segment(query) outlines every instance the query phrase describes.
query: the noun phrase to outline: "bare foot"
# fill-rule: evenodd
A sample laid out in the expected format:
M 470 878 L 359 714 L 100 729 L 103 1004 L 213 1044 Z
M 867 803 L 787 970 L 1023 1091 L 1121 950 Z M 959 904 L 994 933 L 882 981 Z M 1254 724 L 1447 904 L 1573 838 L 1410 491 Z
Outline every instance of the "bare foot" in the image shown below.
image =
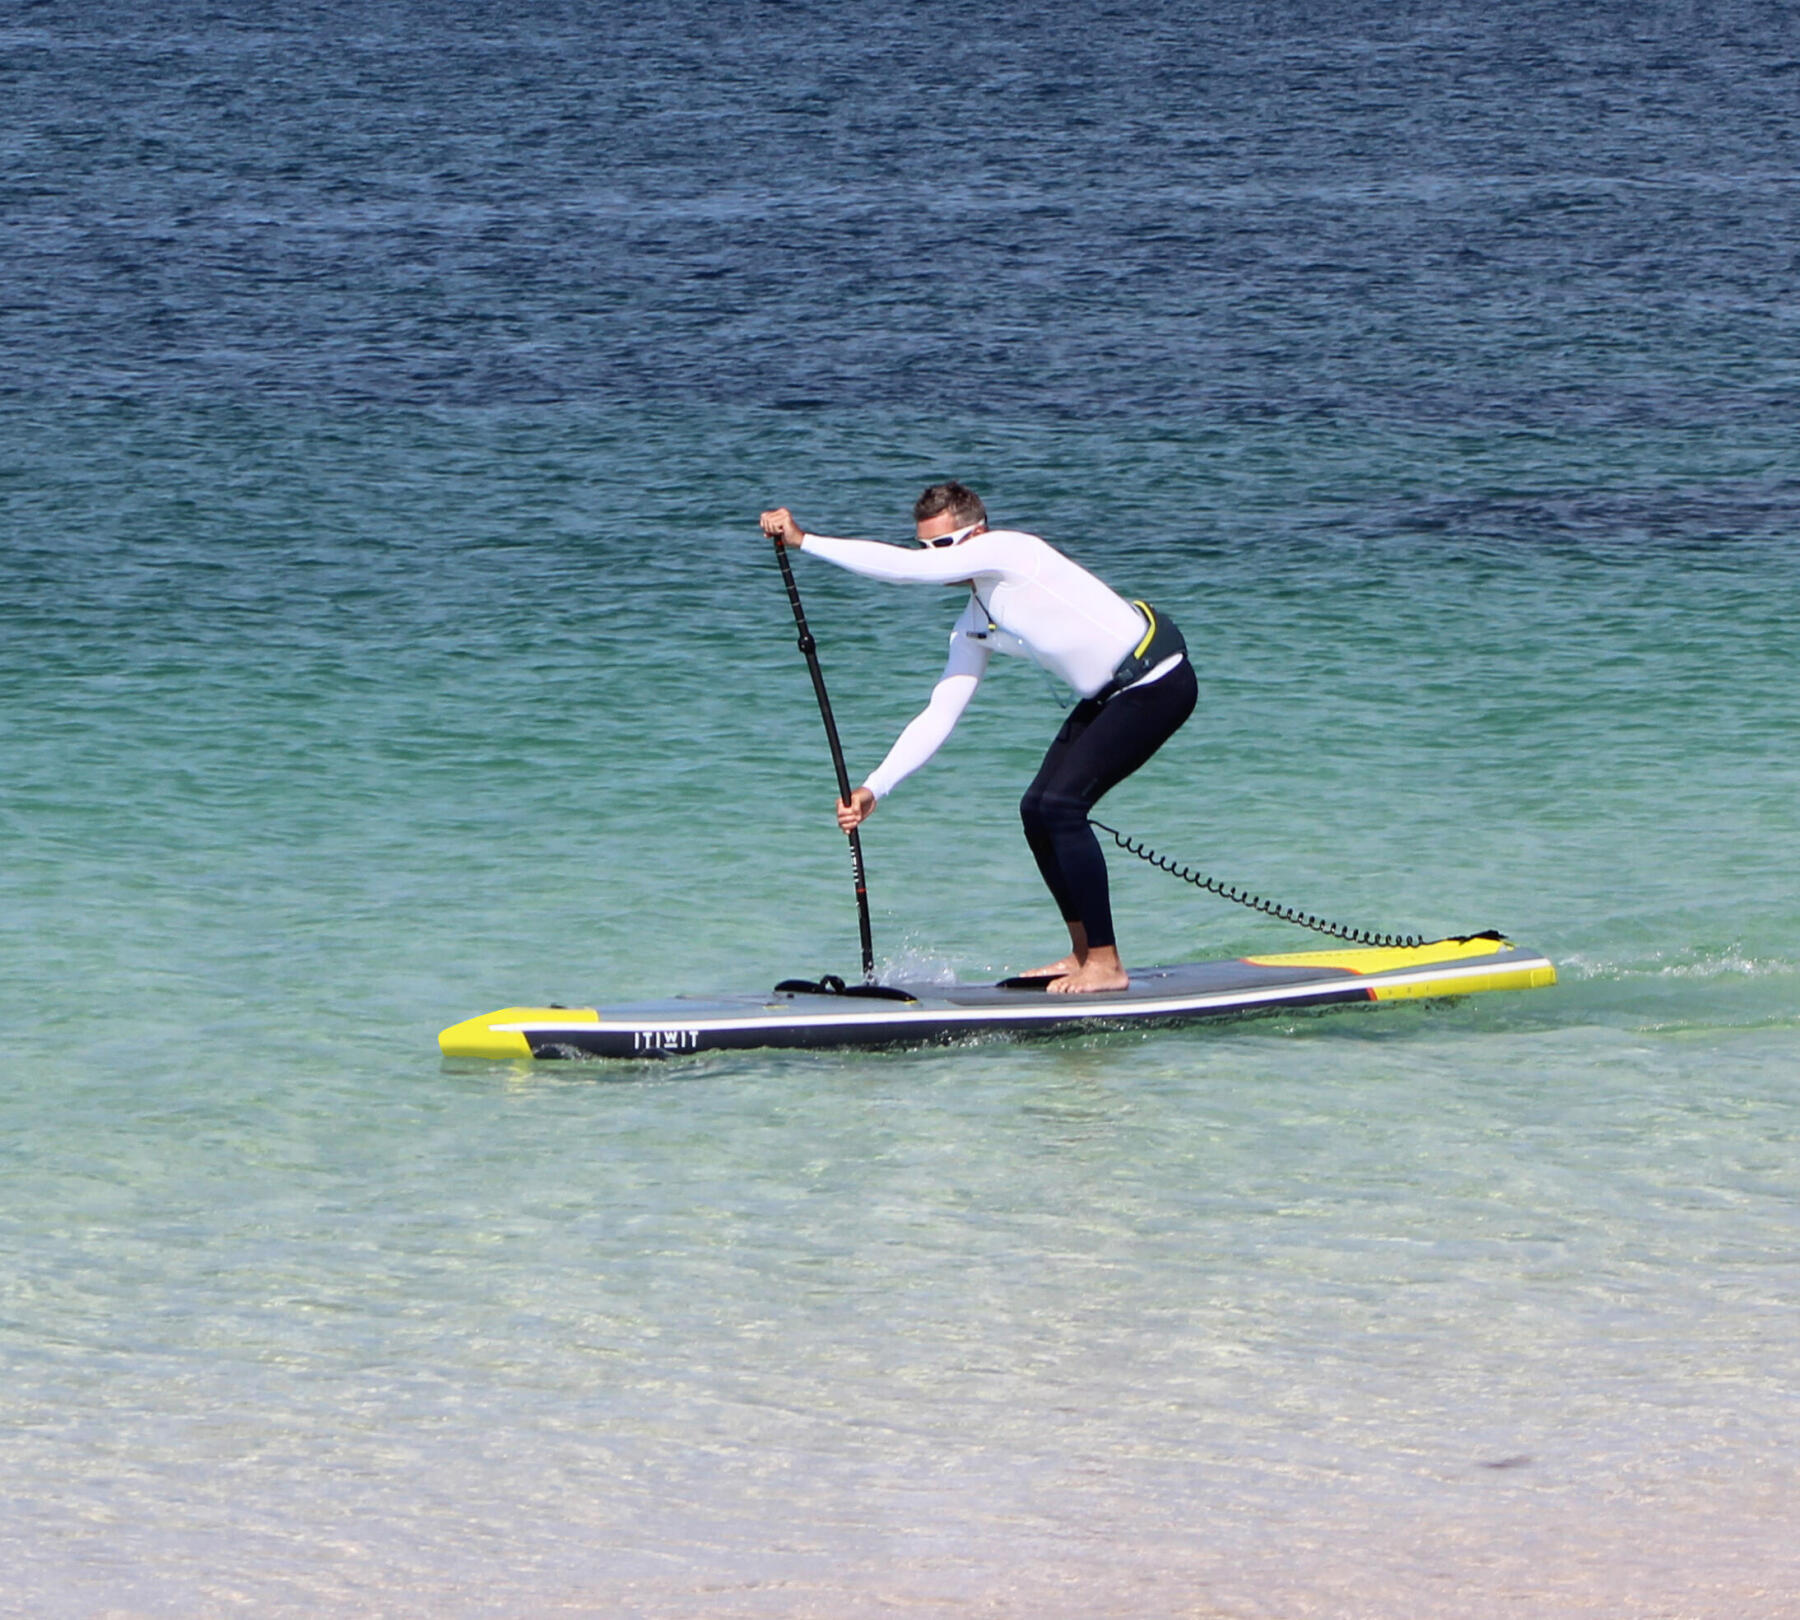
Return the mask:
M 1072 952 L 1057 962 L 1030 970 L 1018 977 L 1037 979 L 1035 978 L 1056 979 L 1076 972 L 1082 966 L 1082 959 Z
M 1102 964 L 1091 957 L 1088 961 L 1070 972 L 1053 980 L 1046 988 L 1051 994 L 1072 994 L 1123 990 L 1129 988 L 1129 975 L 1117 964 Z

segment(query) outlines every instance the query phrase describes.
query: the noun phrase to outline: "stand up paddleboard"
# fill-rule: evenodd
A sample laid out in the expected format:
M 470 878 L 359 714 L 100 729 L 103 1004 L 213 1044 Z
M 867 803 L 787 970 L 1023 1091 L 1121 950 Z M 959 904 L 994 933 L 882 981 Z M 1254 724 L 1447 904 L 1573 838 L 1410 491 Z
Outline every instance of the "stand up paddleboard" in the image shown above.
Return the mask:
M 1549 986 L 1556 980 L 1550 961 L 1492 934 L 1407 947 L 1331 950 L 1205 962 L 1137 971 L 1125 992 L 1073 995 L 1047 995 L 1041 981 L 1011 980 L 996 984 L 898 984 L 879 997 L 837 987 L 837 981 L 755 994 L 684 997 L 607 1008 L 509 1008 L 454 1025 L 440 1035 L 445 1056 L 491 1058 L 643 1058 L 741 1048 L 863 1048 L 937 1044 L 986 1035 L 1026 1036 L 1173 1024 L 1299 1009 Z
M 1545 986 L 1556 982 L 1551 962 L 1492 933 L 1427 942 L 1415 936 L 1384 936 L 1345 928 L 1250 895 L 1163 858 L 1135 839 L 1097 822 L 1123 849 L 1208 892 L 1276 918 L 1351 942 L 1349 948 L 1204 962 L 1135 972 L 1125 991 L 1066 995 L 1046 993 L 1047 980 L 1024 978 L 984 984 L 876 984 L 866 874 L 858 835 L 848 834 L 865 982 L 848 986 L 840 979 L 783 982 L 768 994 L 698 996 L 608 1007 L 513 1007 L 454 1025 L 438 1037 L 445 1056 L 480 1058 L 642 1058 L 744 1048 L 862 1048 L 936 1044 L 986 1035 L 1028 1036 L 1229 1018 L 1287 1010 Z M 817 652 L 784 547 L 777 537 L 775 550 L 832 755 L 841 801 L 850 799 L 850 783 Z

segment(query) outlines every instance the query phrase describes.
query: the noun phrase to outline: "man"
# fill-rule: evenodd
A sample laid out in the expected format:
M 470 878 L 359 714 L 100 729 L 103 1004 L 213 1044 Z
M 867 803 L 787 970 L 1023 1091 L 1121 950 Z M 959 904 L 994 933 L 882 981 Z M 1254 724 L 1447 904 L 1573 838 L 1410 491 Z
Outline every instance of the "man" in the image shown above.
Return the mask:
M 954 481 L 927 488 L 913 508 L 919 552 L 881 543 L 824 537 L 804 532 L 785 507 L 761 514 L 764 534 L 859 574 L 883 581 L 948 585 L 969 590 L 972 598 L 952 629 L 948 662 L 927 707 L 905 728 L 880 766 L 837 809 L 838 823 L 847 833 L 868 818 L 897 784 L 928 761 L 947 738 L 974 695 L 993 650 L 1031 658 L 1070 686 L 1081 700 L 1065 719 L 1020 807 L 1028 843 L 1070 933 L 1070 954 L 1034 973 L 1053 994 L 1125 989 L 1129 982 L 1114 936 L 1105 860 L 1087 814 L 1104 794 L 1144 764 L 1187 718 L 1195 706 L 1198 686 L 1180 635 L 1168 619 L 1122 597 L 1042 539 L 1018 530 L 990 530 L 981 498 Z

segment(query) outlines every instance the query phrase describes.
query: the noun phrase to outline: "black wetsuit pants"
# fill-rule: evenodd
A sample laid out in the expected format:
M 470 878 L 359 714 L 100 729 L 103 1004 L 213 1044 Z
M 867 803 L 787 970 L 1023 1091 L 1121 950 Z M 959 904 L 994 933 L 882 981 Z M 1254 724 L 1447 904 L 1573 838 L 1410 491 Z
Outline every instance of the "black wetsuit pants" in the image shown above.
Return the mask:
M 1067 922 L 1083 923 L 1090 948 L 1115 945 L 1106 863 L 1099 842 L 1088 822 L 1088 813 L 1103 795 L 1146 763 L 1191 714 L 1197 701 L 1197 682 L 1191 664 L 1186 659 L 1159 679 L 1121 691 L 1104 703 L 1084 699 L 1068 714 L 1020 806 L 1026 837 L 1045 881 Z

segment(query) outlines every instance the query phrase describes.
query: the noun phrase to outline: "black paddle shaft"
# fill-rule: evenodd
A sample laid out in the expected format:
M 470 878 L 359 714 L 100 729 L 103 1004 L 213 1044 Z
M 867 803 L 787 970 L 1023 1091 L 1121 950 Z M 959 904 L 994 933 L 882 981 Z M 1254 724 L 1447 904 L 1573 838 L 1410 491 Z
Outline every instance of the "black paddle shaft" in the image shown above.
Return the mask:
M 852 795 L 843 752 L 814 640 L 808 625 L 785 545 L 778 536 L 773 543 L 796 623 L 797 644 L 806 659 L 835 768 L 840 801 L 848 803 Z M 857 905 L 864 981 L 874 983 L 874 955 L 865 868 L 858 831 L 852 828 L 848 835 Z

